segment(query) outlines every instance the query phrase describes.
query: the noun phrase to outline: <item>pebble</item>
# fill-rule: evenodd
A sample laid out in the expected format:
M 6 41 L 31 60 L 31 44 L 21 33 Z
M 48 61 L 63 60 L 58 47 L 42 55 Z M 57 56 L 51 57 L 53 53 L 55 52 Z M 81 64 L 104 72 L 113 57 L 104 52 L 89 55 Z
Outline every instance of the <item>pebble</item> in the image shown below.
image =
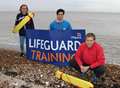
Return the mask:
M 16 56 L 16 52 L 12 57 L 9 51 L 8 57 L 10 58 L 4 58 L 0 53 L 1 59 L 0 57 L 1 61 L 4 61 L 4 63 L 2 62 L 0 62 L 0 63 L 5 65 L 0 66 L 0 72 L 3 73 L 8 73 L 4 75 L 10 76 L 14 78 L 22 80 L 28 83 L 29 84 L 21 86 L 21 88 L 29 88 L 27 85 L 30 85 L 32 83 L 35 85 L 41 85 L 47 88 L 74 88 L 74 86 L 70 85 L 67 83 L 63 81 L 56 78 L 54 74 L 55 70 L 56 71 L 61 69 L 58 67 L 53 66 L 55 65 L 46 64 L 35 62 L 28 60 L 25 59 L 27 58 L 20 58 L 18 57 L 20 56 Z M 107 65 L 107 71 L 106 73 L 110 73 L 103 76 L 105 77 L 103 83 L 102 81 L 100 85 L 95 85 L 95 88 L 120 88 L 120 66 L 112 65 Z M 65 73 L 69 74 L 75 76 L 73 75 L 79 74 L 75 71 L 68 68 L 70 67 L 66 67 L 64 70 Z M 0 88 L 8 88 L 10 87 L 4 87 L 10 84 L 5 82 L 0 82 Z M 13 62 L 16 61 L 20 63 L 18 64 L 15 63 L 17 62 Z M 17 83 L 13 85 L 16 86 L 17 86 L 17 84 Z M 6 61 L 5 60 L 9 61 L 10 62 L 5 62 Z M 3 83 L 4 85 L 1 87 L 1 86 Z M 30 88 L 34 88 L 35 87 L 30 87 Z M 110 70 L 108 70 L 109 67 Z M 12 84 L 12 83 L 13 82 L 9 83 Z M 19 55 L 19 53 L 17 54 Z M 14 76 L 11 76 L 12 75 Z M 104 85 L 101 85 L 102 84 Z

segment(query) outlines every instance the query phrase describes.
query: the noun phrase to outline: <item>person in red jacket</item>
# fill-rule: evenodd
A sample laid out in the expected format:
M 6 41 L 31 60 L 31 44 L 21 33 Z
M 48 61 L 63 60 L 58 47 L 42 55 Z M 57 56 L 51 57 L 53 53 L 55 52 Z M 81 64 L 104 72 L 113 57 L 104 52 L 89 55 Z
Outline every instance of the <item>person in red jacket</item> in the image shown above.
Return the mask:
M 80 70 L 80 72 L 85 73 L 89 70 L 95 71 L 94 72 L 97 78 L 98 77 L 99 77 L 104 74 L 105 70 L 105 66 L 104 68 L 105 62 L 105 58 L 103 49 L 100 44 L 99 45 L 96 41 L 95 42 L 96 38 L 94 33 L 88 33 L 86 36 L 84 44 L 83 42 L 78 49 L 75 54 L 75 60 L 70 61 L 70 64 L 78 70 Z

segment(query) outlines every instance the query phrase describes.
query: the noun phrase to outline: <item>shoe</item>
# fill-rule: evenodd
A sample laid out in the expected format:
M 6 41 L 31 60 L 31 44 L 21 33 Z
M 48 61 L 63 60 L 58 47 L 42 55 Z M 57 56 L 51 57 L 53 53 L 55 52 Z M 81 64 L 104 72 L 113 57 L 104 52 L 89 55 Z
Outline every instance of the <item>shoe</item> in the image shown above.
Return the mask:
M 96 77 L 94 77 L 91 79 L 94 85 L 95 84 L 99 84 L 103 82 L 103 80 L 102 79 L 95 76 Z
M 80 73 L 80 77 L 84 77 L 85 75 L 85 73 Z
M 24 53 L 22 53 L 21 52 L 20 57 L 24 57 Z
M 87 74 L 85 73 L 80 73 L 80 78 L 84 80 L 88 81 L 88 79 L 89 79 Z
M 91 78 L 93 79 L 91 79 L 94 84 L 96 84 L 98 79 L 95 75 L 94 77 Z

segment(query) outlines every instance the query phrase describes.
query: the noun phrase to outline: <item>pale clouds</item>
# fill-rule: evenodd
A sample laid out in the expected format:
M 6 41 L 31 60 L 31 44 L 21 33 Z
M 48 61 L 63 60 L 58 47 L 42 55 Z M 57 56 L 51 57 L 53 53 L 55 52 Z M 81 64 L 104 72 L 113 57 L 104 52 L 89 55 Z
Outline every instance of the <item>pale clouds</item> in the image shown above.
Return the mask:
M 18 9 L 20 5 L 20 4 L 25 3 L 29 5 L 30 9 L 34 10 L 47 11 L 53 11 L 57 9 L 58 8 L 63 8 L 70 11 L 90 11 L 91 13 L 91 11 L 95 12 L 93 11 L 104 12 L 120 12 L 120 0 L 1 0 L 0 5 L 0 10 L 4 11 L 8 10 L 6 11 L 11 11 L 18 10 Z

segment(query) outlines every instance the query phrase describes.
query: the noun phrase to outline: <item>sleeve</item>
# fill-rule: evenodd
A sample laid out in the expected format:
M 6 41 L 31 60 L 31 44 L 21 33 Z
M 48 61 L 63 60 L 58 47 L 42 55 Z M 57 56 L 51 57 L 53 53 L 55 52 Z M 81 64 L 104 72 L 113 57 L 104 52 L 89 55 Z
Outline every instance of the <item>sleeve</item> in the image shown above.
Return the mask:
M 91 69 L 93 69 L 97 67 L 105 64 L 105 59 L 104 52 L 102 47 L 100 47 L 99 49 L 98 47 L 97 54 L 97 61 L 90 66 Z
M 79 67 L 81 67 L 82 63 L 81 59 L 82 57 L 82 46 L 80 46 L 76 52 L 75 55 L 76 62 L 78 63 Z
M 70 23 L 69 24 L 69 28 L 67 29 L 72 30 L 72 27 Z
M 50 31 L 54 30 L 53 29 L 53 23 L 51 23 L 50 26 Z
M 19 15 L 17 15 L 16 18 L 15 22 L 15 26 L 19 23 L 18 18 L 19 20 Z
M 32 17 L 30 21 L 30 25 L 31 27 L 29 28 L 34 29 L 35 29 L 34 23 Z

